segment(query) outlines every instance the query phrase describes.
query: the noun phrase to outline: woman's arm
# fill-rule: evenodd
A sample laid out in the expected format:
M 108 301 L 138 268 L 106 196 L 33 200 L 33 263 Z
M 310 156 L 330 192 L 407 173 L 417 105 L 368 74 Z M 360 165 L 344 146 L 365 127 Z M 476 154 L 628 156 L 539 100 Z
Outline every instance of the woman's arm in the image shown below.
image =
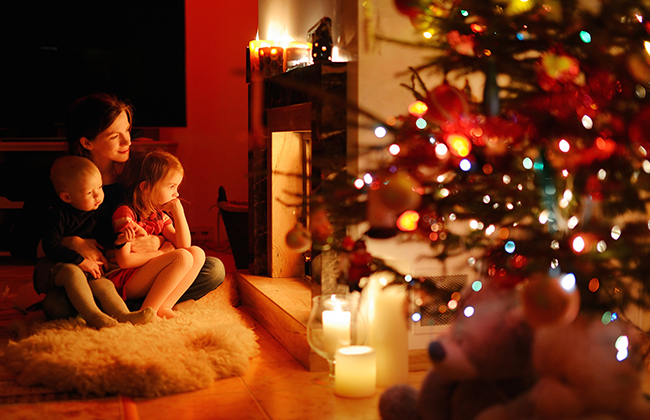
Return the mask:
M 100 247 L 96 240 L 92 239 L 86 239 L 76 236 L 62 238 L 61 243 L 65 247 L 75 251 L 85 258 L 97 262 L 98 264 L 105 265 L 107 264 L 107 260 L 102 252 Z
M 162 248 L 159 250 L 151 252 L 139 253 L 131 252 L 131 243 L 126 243 L 124 246 L 116 250 L 115 254 L 116 260 L 120 268 L 133 268 L 142 266 L 150 260 L 165 253 Z

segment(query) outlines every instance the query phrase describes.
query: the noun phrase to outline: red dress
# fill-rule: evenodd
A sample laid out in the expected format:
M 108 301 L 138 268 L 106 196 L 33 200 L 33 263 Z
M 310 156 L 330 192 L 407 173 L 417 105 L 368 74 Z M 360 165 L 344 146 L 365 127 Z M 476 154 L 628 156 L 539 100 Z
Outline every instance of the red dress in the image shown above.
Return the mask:
M 121 205 L 115 211 L 112 218 L 113 226 L 115 231 L 119 232 L 126 223 L 127 218 L 129 218 L 145 229 L 148 234 L 157 236 L 161 234 L 166 226 L 172 224 L 171 218 L 162 212 L 153 213 L 148 219 L 142 219 L 136 215 L 135 211 L 127 205 Z M 106 277 L 114 283 L 119 294 L 126 300 L 126 296 L 124 290 L 125 286 L 137 271 L 140 267 L 132 268 L 121 268 L 113 270 L 107 273 Z

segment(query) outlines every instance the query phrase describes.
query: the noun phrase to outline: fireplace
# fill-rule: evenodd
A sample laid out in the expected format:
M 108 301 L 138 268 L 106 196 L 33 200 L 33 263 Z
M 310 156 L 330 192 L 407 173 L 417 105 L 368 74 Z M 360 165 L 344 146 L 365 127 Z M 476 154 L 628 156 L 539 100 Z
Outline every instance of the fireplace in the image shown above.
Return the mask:
M 249 228 L 253 260 L 250 268 L 253 275 L 273 277 L 302 277 L 310 274 L 313 249 L 301 254 L 287 248 L 285 241 L 286 234 L 298 221 L 307 227 L 309 223 L 309 208 L 306 200 L 314 189 L 318 188 L 319 180 L 332 171 L 346 167 L 348 134 L 347 125 L 347 63 L 318 63 L 311 66 L 295 69 L 271 78 L 252 80 L 249 86 L 249 127 L 251 135 L 249 149 L 249 209 Z

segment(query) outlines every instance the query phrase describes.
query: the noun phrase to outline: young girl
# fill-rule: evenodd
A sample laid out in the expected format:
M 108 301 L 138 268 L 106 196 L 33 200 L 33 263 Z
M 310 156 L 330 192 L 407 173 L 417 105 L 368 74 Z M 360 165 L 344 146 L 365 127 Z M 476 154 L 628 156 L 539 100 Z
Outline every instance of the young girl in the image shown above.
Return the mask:
M 198 274 L 205 261 L 205 253 L 201 248 L 191 245 L 190 231 L 178 193 L 178 188 L 184 176 L 183 167 L 175 156 L 161 150 L 153 150 L 146 152 L 134 153 L 125 165 L 120 181 L 123 186 L 125 194 L 125 204 L 118 207 L 113 214 L 113 226 L 116 232 L 122 233 L 115 255 L 119 270 L 108 273 L 107 277 L 113 281 L 124 299 L 146 297 L 141 307 L 150 307 L 162 318 L 171 318 L 176 315 L 172 308 L 192 283 Z M 136 237 L 143 235 L 163 235 L 167 241 L 159 250 L 152 252 L 132 252 L 131 243 Z

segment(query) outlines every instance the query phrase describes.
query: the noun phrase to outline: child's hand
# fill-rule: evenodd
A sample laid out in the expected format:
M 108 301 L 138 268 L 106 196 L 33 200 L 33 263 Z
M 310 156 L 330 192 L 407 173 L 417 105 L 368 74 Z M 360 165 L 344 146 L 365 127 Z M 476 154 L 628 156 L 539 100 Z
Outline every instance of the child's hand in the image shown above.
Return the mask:
M 137 236 L 136 229 L 131 226 L 125 226 L 122 230 L 118 235 L 114 243 L 116 246 L 125 244 L 126 243 L 131 242 L 135 240 Z
M 99 278 L 103 274 L 102 269 L 103 264 L 99 264 L 95 261 L 86 258 L 78 265 L 83 271 L 89 273 L 94 279 Z
M 184 211 L 184 209 L 181 201 L 180 198 L 176 198 L 164 204 L 161 209 L 166 212 L 170 213 L 173 216 L 178 214 Z

